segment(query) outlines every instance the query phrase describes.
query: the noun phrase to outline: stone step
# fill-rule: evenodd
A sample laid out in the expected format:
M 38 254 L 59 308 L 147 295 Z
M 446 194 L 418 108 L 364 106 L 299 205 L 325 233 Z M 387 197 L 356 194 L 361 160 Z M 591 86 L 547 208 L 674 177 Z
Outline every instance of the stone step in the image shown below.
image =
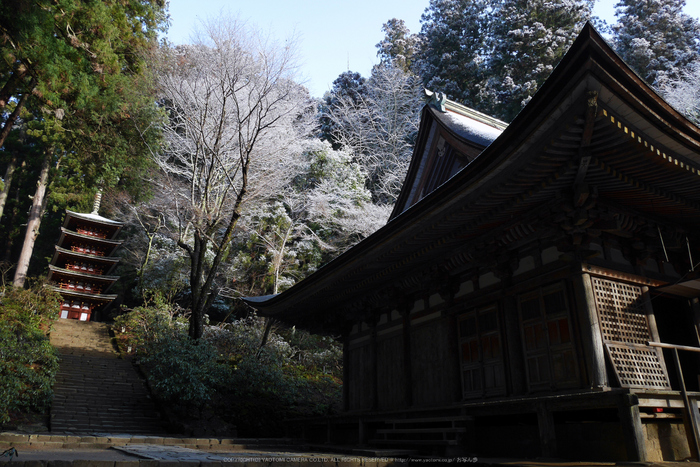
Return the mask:
M 59 370 L 54 387 L 54 399 L 51 410 L 50 427 L 52 432 L 113 432 L 157 435 L 163 432 L 159 414 L 142 379 L 129 361 L 120 359 L 111 344 L 107 326 L 103 323 L 57 320 L 51 333 L 51 341 L 58 349 L 60 356 Z

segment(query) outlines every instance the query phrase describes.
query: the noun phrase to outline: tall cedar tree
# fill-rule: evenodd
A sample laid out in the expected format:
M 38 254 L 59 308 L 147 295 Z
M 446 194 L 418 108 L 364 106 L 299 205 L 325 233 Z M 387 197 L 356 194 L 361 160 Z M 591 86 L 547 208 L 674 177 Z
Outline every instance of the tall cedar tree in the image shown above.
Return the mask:
M 349 96 L 337 96 L 336 104 L 328 114 L 334 127 L 334 137 L 360 164 L 368 176 L 367 186 L 372 194 L 373 201 L 378 204 L 393 205 L 397 197 L 406 174 L 418 128 L 422 100 L 420 84 L 416 77 L 390 62 L 383 62 L 373 68 L 371 75 L 364 86 L 364 93 L 356 100 Z
M 68 168 L 68 177 L 79 177 L 83 191 L 101 181 L 106 184 L 115 184 L 124 173 L 144 166 L 148 143 L 154 143 L 157 134 L 148 129 L 150 121 L 156 116 L 144 52 L 156 45 L 156 33 L 164 28 L 166 20 L 164 0 L 147 0 L 127 2 L 116 0 L 9 0 L 0 4 L 0 110 L 3 114 L 3 131 L 0 136 L 6 138 L 14 127 L 23 126 L 35 145 L 41 145 L 44 156 L 41 173 L 34 196 L 22 251 L 14 282 L 18 287 L 23 284 L 40 221 L 46 206 L 46 193 L 49 181 Z M 11 159 L 6 163 L 10 171 L 19 161 Z M 14 107 L 10 115 L 7 110 Z
M 487 0 L 432 0 L 421 18 L 420 49 L 413 63 L 414 72 L 421 78 L 425 87 L 432 90 L 442 92 L 470 107 L 480 108 L 479 88 L 485 71 L 484 63 L 487 56 L 486 43 L 488 23 L 487 12 L 488 4 Z
M 570 46 L 583 25 L 590 17 L 593 0 L 432 0 L 421 19 L 422 27 L 419 37 L 420 50 L 412 68 L 428 89 L 445 93 L 448 97 L 509 122 L 529 100 Z
M 642 78 L 652 85 L 660 85 L 663 79 L 677 80 L 681 78 L 684 70 L 688 70 L 692 64 L 700 61 L 700 21 L 683 13 L 686 0 L 621 0 L 616 5 L 616 15 L 618 22 L 613 26 L 614 36 L 614 45 L 617 52 Z
M 594 0 L 505 0 L 494 3 L 490 12 L 488 48 L 487 77 L 483 90 L 484 109 L 488 114 L 496 116 L 505 121 L 511 121 L 533 96 L 539 87 L 551 73 L 556 65 L 573 43 L 585 23 L 590 19 Z
M 419 47 L 419 39 L 417 35 L 411 33 L 403 20 L 393 18 L 388 21 L 382 26 L 382 30 L 385 34 L 385 38 L 376 45 L 381 62 L 387 64 L 392 64 L 406 73 L 410 73 L 412 65 Z
M 331 117 L 332 112 L 337 108 L 341 101 L 349 99 L 354 103 L 358 103 L 366 93 L 366 79 L 356 72 L 347 71 L 342 73 L 333 81 L 333 85 L 331 90 L 325 94 L 319 105 L 319 110 L 320 138 L 331 143 L 334 149 L 340 149 L 340 145 L 335 136 L 338 129 L 335 123 Z

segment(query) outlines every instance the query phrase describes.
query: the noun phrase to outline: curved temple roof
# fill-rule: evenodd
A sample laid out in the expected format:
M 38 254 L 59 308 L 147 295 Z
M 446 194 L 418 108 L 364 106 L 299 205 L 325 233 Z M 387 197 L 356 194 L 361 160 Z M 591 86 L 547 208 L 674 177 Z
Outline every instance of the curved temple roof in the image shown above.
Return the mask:
M 688 232 L 700 232 L 700 130 L 660 98 L 612 50 L 590 25 L 586 25 L 575 43 L 539 91 L 508 127 L 461 171 L 413 205 L 395 215 L 388 224 L 304 280 L 279 295 L 244 299 L 262 313 L 315 331 L 340 332 L 347 327 L 350 316 L 362 316 L 383 300 L 396 302 L 426 280 L 442 282 L 452 272 L 465 267 L 473 258 L 489 254 L 482 246 L 495 238 L 504 246 L 533 234 L 533 226 L 513 224 L 517 216 L 544 214 L 543 209 L 563 192 L 576 190 L 582 180 L 596 187 L 598 197 L 608 203 L 656 219 L 657 223 L 680 226 Z M 428 122 L 435 118 L 458 135 L 467 133 L 456 116 L 441 117 L 439 111 L 424 111 L 419 138 L 413 157 L 422 153 L 427 141 Z M 614 217 L 600 220 L 598 229 L 615 229 L 607 224 L 626 221 Z

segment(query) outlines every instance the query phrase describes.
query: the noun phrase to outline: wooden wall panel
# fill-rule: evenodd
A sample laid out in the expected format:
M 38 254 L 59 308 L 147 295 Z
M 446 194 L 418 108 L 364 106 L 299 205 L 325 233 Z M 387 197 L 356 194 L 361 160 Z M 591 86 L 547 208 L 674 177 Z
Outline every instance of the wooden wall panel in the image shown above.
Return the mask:
M 448 319 L 441 318 L 429 323 L 412 326 L 411 339 L 411 351 L 414 406 L 418 407 L 442 404 L 454 402 L 458 382 L 455 369 L 458 364 L 454 361 L 454 353 L 450 351 L 450 346 L 458 345 L 449 338 L 448 325 Z
M 349 411 L 368 410 L 372 408 L 373 395 L 372 392 L 373 384 L 372 382 L 373 378 L 371 360 L 371 346 L 369 344 L 358 347 L 349 349 L 349 365 L 350 367 L 348 372 L 349 380 L 344 383 L 349 384 L 348 403 Z
M 380 410 L 401 408 L 406 407 L 406 397 L 403 355 L 403 339 L 402 334 L 377 341 L 378 362 L 378 404 Z

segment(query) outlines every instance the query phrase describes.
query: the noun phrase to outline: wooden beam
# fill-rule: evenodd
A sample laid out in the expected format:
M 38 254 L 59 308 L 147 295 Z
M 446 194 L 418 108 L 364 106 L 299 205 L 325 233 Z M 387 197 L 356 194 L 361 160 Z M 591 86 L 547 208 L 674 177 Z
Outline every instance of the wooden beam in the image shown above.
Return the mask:
M 574 286 L 575 304 L 580 324 L 580 331 L 590 387 L 600 389 L 609 387 L 605 362 L 605 354 L 596 305 L 595 295 L 590 275 L 586 273 L 572 275 L 572 281 Z

